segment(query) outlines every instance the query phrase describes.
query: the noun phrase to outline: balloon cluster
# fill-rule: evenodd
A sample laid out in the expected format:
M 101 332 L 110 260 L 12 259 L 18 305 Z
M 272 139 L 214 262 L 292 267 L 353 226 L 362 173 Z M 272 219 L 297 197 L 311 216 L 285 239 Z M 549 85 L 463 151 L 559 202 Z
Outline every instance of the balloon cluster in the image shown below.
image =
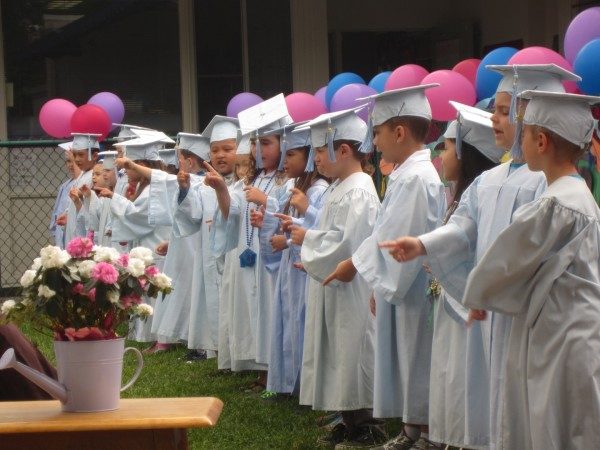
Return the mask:
M 100 92 L 91 97 L 87 103 L 78 107 L 68 100 L 58 98 L 47 101 L 39 111 L 39 122 L 43 130 L 49 135 L 55 138 L 65 138 L 70 137 L 72 133 L 86 133 L 101 134 L 100 140 L 104 140 L 110 131 L 114 128 L 113 123 L 120 123 L 123 119 L 125 111 L 123 103 L 118 96 L 110 92 Z
M 439 87 L 429 89 L 425 92 L 430 102 L 434 121 L 448 121 L 455 118 L 455 110 L 447 103 L 452 100 L 470 105 L 487 104 L 490 97 L 494 95 L 501 78 L 499 73 L 486 69 L 486 65 L 525 64 L 554 64 L 578 74 L 582 79 L 580 83 L 564 82 L 565 90 L 572 93 L 581 92 L 592 95 L 600 95 L 600 7 L 592 7 L 577 15 L 570 24 L 566 33 L 564 43 L 564 56 L 548 48 L 537 46 L 528 47 L 520 50 L 510 47 L 496 48 L 485 55 L 481 60 L 472 58 L 461 61 L 450 70 L 438 70 L 430 73 L 424 68 L 415 64 L 405 64 L 392 71 L 381 72 L 373 77 L 367 84 L 361 76 L 351 72 L 338 73 L 328 83 L 313 94 L 298 92 L 287 95 L 286 102 L 293 121 L 310 120 L 325 112 L 332 112 L 361 106 L 365 101 L 360 99 L 377 93 L 421 84 L 438 83 Z M 236 116 L 241 111 L 262 101 L 261 97 L 245 91 L 232 98 L 227 108 L 227 116 Z M 367 109 L 357 112 L 364 120 L 367 116 Z

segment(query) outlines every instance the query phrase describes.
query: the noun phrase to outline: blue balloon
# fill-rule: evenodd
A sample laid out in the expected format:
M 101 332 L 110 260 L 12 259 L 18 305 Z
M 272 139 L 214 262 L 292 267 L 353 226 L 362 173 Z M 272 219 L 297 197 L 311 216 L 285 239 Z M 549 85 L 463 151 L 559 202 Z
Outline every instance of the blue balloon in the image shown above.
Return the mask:
M 326 94 L 326 105 L 328 109 L 330 109 L 331 101 L 335 93 L 342 87 L 349 84 L 355 83 L 362 84 L 366 84 L 363 78 L 356 74 L 351 72 L 345 72 L 337 75 L 332 78 L 329 83 L 327 87 Z
M 600 95 L 600 39 L 594 39 L 581 48 L 576 57 L 574 63 L 574 72 L 583 79 L 578 83 L 579 90 L 588 95 Z
M 518 50 L 511 47 L 501 47 L 491 51 L 482 59 L 477 71 L 476 78 L 476 88 L 478 101 L 480 100 L 494 96 L 497 88 L 502 77 L 499 73 L 494 72 L 485 68 L 488 65 L 505 65 L 509 60 Z
M 386 71 L 378 74 L 373 77 L 370 81 L 368 85 L 370 87 L 374 89 L 379 93 L 382 93 L 384 90 L 385 84 L 387 81 L 392 72 L 390 71 Z

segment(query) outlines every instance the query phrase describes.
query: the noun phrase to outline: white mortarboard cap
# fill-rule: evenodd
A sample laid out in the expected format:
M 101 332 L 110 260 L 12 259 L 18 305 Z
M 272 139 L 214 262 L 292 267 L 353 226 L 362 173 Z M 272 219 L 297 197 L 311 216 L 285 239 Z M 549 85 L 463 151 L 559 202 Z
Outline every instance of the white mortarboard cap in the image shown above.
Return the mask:
M 331 161 L 335 161 L 334 141 L 339 140 L 350 140 L 362 143 L 367 131 L 367 124 L 355 113 L 364 107 L 362 107 L 323 114 L 302 126 L 295 129 L 295 133 L 303 132 L 308 127 L 310 131 L 311 152 L 307 166 L 307 171 L 313 171 L 314 152 L 316 148 L 326 146 L 328 147 L 328 156 Z
M 539 90 L 555 92 L 565 92 L 563 82 L 566 81 L 581 81 L 579 76 L 554 64 L 520 64 L 518 65 L 487 65 L 486 69 L 501 73 L 502 77 L 496 92 L 506 92 L 512 95 L 521 93 L 526 90 Z
M 119 142 L 125 140 L 138 137 L 133 131 L 133 129 L 141 129 L 149 130 L 151 129 L 136 125 L 114 123 L 111 125 L 120 127 L 119 133 L 116 138 Z
M 69 141 L 64 143 L 58 144 L 59 147 L 66 151 L 70 151 L 73 145 L 73 141 Z
M 177 167 L 178 167 L 178 163 L 177 150 L 174 148 L 167 148 L 159 150 L 159 156 L 163 163 L 168 166 L 171 165 Z
M 124 148 L 125 155 L 131 160 L 143 160 L 156 161 L 160 160 L 159 151 L 162 147 L 162 143 L 154 137 L 146 137 L 144 138 L 140 137 L 126 141 L 122 144 Z
M 140 128 L 136 129 L 132 129 L 133 133 L 138 137 L 143 138 L 154 138 L 162 143 L 169 144 L 174 144 L 175 142 L 174 140 L 167 136 L 164 132 L 156 130 L 148 129 L 143 129 Z
M 113 169 L 114 167 L 115 160 L 117 156 L 117 151 L 103 151 L 98 153 L 100 160 L 101 158 L 104 169 Z
M 237 139 L 237 133 L 239 126 L 239 120 L 236 118 L 218 115 L 215 115 L 206 127 L 201 134 L 210 138 L 210 143 L 231 139 Z
M 390 119 L 395 117 L 410 116 L 421 117 L 431 121 L 432 118 L 431 107 L 424 91 L 431 88 L 439 87 L 438 83 L 427 84 L 386 91 L 381 93 L 359 99 L 358 100 L 373 100 L 370 116 L 374 126 L 378 126 Z
M 236 154 L 246 155 L 251 153 L 251 135 L 241 135 L 241 131 L 238 129 L 237 143 Z
M 264 135 L 270 131 L 274 133 L 274 131 L 293 122 L 288 111 L 283 94 L 279 94 L 273 97 L 243 111 L 238 114 L 239 124 L 242 136 L 252 133 L 256 138 L 260 132 Z M 260 142 L 256 140 L 256 164 L 257 168 L 262 168 L 262 162 Z
M 537 125 L 545 128 L 583 149 L 591 142 L 594 130 L 598 128 L 598 123 L 593 117 L 591 110 L 592 105 L 600 104 L 600 97 L 541 91 L 535 91 L 521 92 L 521 98 L 530 100 L 526 108 L 522 123 L 529 125 Z
M 206 161 L 210 161 L 210 138 L 200 134 L 196 134 L 180 132 L 177 136 L 178 138 L 178 142 L 177 147 L 181 150 L 186 150 Z
M 450 100 L 450 104 L 457 110 L 457 119 L 450 124 L 443 136 L 448 139 L 456 139 L 456 152 L 459 160 L 462 156 L 462 142 L 466 142 L 474 147 L 491 161 L 499 163 L 504 154 L 504 150 L 496 146 L 491 118 L 492 114 L 476 108 L 456 102 Z
M 88 150 L 88 160 L 92 161 L 92 153 L 91 149 L 99 149 L 100 145 L 97 139 L 102 136 L 101 134 L 79 133 L 70 133 L 73 137 L 73 141 L 71 146 L 71 150 L 74 151 Z
M 308 121 L 303 121 L 301 122 L 293 123 L 274 130 L 262 131 L 258 137 L 275 134 L 280 136 L 280 160 L 278 170 L 283 170 L 283 166 L 287 150 L 295 149 L 310 146 L 310 128 L 306 127 L 302 128 L 302 126 L 308 123 Z M 295 132 L 296 128 L 300 131 Z

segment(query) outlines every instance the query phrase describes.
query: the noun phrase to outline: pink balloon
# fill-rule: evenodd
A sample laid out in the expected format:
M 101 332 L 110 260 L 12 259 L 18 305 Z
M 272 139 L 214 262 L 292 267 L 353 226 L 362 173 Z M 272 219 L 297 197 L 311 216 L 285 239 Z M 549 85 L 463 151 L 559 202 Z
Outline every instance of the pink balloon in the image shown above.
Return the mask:
M 476 77 L 478 68 L 482 60 L 473 58 L 464 60 L 455 65 L 452 70 L 464 76 L 476 87 Z
M 389 77 L 385 84 L 385 91 L 402 88 L 419 85 L 425 76 L 429 74 L 427 70 L 421 66 L 414 64 L 406 64 L 395 69 Z
M 433 119 L 440 121 L 448 121 L 453 120 L 456 116 L 456 110 L 448 103 L 451 100 L 472 106 L 476 103 L 476 95 L 475 88 L 467 78 L 459 73 L 449 70 L 439 70 L 429 74 L 422 80 L 421 84 L 439 83 L 440 86 L 428 89 L 425 92 L 431 106 Z
M 47 101 L 40 110 L 39 115 L 39 122 L 43 130 L 49 135 L 56 138 L 63 138 L 71 136 L 71 129 L 70 122 L 73 115 L 77 108 L 74 104 L 67 100 L 58 98 Z
M 548 48 L 537 46 L 528 47 L 519 51 L 509 59 L 508 64 L 550 64 L 552 63 L 569 71 L 573 72 L 573 67 L 562 55 Z M 572 81 L 568 81 L 563 83 L 567 92 L 571 93 L 575 93 L 577 90 L 576 82 Z
M 309 93 L 301 92 L 297 92 L 288 95 L 285 99 L 288 111 L 294 122 L 299 122 L 313 119 L 326 112 L 326 109 L 319 99 Z
M 376 90 L 366 85 L 357 83 L 353 83 L 341 87 L 333 96 L 331 102 L 331 112 L 339 111 L 357 107 L 369 103 L 365 100 L 359 100 L 357 99 L 377 94 Z M 364 108 L 357 113 L 359 117 L 366 121 L 368 116 L 368 108 Z
M 327 111 L 326 97 L 327 85 L 320 88 L 315 92 L 314 97 L 321 101 L 325 107 Z

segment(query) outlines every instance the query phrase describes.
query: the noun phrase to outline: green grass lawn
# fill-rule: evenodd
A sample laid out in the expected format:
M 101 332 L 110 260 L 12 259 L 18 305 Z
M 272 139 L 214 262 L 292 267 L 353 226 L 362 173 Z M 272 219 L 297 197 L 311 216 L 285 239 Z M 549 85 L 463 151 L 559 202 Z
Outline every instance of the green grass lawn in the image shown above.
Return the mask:
M 256 375 L 251 373 L 241 374 L 218 371 L 215 359 L 187 364 L 183 359 L 187 349 L 179 346 L 173 351 L 144 356 L 145 365 L 142 374 L 134 386 L 122 394 L 124 398 L 208 396 L 220 398 L 224 403 L 223 411 L 217 425 L 212 429 L 198 429 L 189 431 L 189 445 L 193 449 L 313 449 L 319 433 L 315 425 L 316 417 L 321 414 L 306 407 L 300 407 L 296 398 L 264 400 L 257 394 L 244 393 L 242 389 L 255 379 Z M 54 362 L 54 357 L 51 337 L 43 335 L 24 326 L 24 331 L 30 338 L 50 360 Z M 124 380 L 128 379 L 134 370 L 135 360 L 133 355 L 127 354 L 125 358 Z M 140 348 L 146 346 L 131 342 L 126 344 Z

